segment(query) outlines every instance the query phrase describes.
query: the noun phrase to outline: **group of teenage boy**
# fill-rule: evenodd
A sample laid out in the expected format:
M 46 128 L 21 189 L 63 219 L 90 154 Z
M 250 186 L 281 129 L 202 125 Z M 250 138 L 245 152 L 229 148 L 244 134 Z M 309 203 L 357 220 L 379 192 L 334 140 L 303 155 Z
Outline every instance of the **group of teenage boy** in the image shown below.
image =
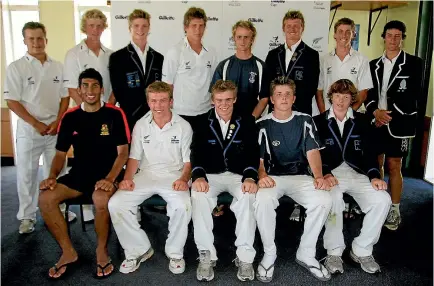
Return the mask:
M 139 221 L 139 204 L 156 193 L 166 200 L 169 232 L 165 247 L 171 273 L 178 274 L 185 271 L 184 250 L 189 222 L 193 221 L 194 237 L 199 257 L 197 280 L 212 281 L 218 256 L 214 244 L 212 212 L 222 191 L 234 196 L 230 208 L 236 219 L 235 235 L 237 276 L 240 281 L 254 280 L 255 272 L 252 264 L 256 254 L 253 245 L 257 226 L 262 240 L 264 255 L 256 270 L 257 280 L 269 283 L 273 278 L 277 252 L 275 243 L 276 209 L 282 196 L 288 196 L 307 210 L 303 233 L 295 260 L 318 280 L 328 281 L 333 273 L 344 272 L 342 257 L 345 246 L 343 232 L 344 193 L 351 194 L 365 214 L 360 234 L 352 242 L 350 256 L 367 273 L 378 273 L 380 269 L 372 254 L 374 245 L 378 242 L 383 225 L 395 231 L 400 223 L 399 203 L 402 190 L 401 163 L 408 150 L 408 140 L 415 136 L 417 105 L 421 90 L 422 60 L 403 51 L 402 43 L 406 36 L 406 26 L 400 21 L 388 21 L 382 34 L 385 46 L 384 55 L 371 61 L 350 47 L 356 25 L 351 19 L 341 18 L 334 26 L 335 49 L 322 57 L 301 39 L 305 26 L 302 12 L 290 10 L 283 17 L 282 26 L 286 42 L 268 53 L 265 62 L 251 54 L 257 31 L 251 22 L 240 20 L 232 27 L 232 34 L 236 47 L 235 54 L 219 63 L 215 49 L 202 42 L 208 18 L 202 8 L 190 7 L 184 16 L 185 38 L 170 49 L 164 57 L 147 42 L 152 17 L 145 11 L 136 9 L 127 17 L 132 41 L 124 48 L 113 52 L 101 44 L 100 37 L 107 25 L 106 16 L 100 10 L 88 10 L 82 18 L 81 30 L 88 37 L 68 52 L 63 65 L 46 55 L 47 36 L 43 23 L 29 22 L 22 29 L 28 53 L 7 68 L 4 96 L 10 109 L 18 115 L 17 142 L 17 186 L 20 205 L 17 217 L 21 222 L 18 232 L 22 234 L 34 232 L 38 205 L 45 224 L 62 249 L 61 258 L 47 273 L 53 279 L 61 279 L 79 260 L 68 234 L 66 220 L 74 220 L 75 213 L 64 213 L 63 202 L 83 195 L 93 199 L 93 206 L 86 207 L 85 218 L 94 221 L 97 238 L 95 277 L 107 278 L 115 269 L 107 249 L 107 241 L 111 222 L 125 253 L 125 259 L 119 268 L 120 273 L 131 273 L 155 253 Z M 316 259 L 316 243 L 324 225 L 324 245 L 327 255 L 322 263 Z M 44 158 L 44 179 L 38 186 L 37 175 L 40 155 Z M 73 167 L 66 173 L 67 152 L 72 145 L 74 152 Z M 383 180 L 385 163 L 388 167 L 390 176 L 388 184 Z M 71 97 L 75 106 L 68 109 Z M 312 109 L 312 98 L 317 102 Z

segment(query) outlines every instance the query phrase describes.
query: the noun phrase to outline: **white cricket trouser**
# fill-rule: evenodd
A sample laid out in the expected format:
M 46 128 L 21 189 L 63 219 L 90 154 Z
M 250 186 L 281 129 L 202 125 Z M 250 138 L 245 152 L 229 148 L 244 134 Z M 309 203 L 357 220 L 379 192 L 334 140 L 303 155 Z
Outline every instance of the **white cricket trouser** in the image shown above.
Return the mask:
M 306 175 L 295 175 L 291 176 L 270 176 L 275 181 L 276 186 L 272 188 L 260 188 L 256 196 L 255 207 L 255 215 L 262 241 L 265 255 L 276 256 L 275 234 L 276 224 L 276 213 L 275 209 L 279 206 L 279 200 L 283 195 L 287 195 L 299 204 L 306 208 L 306 217 L 304 225 L 304 230 L 297 253 L 297 258 L 302 259 L 315 258 L 317 241 L 320 233 L 329 213 L 332 203 L 332 199 L 330 195 L 327 191 L 319 190 L 315 190 L 313 182 L 313 178 Z
M 191 193 L 193 214 L 194 236 L 195 242 L 198 250 L 209 250 L 211 254 L 211 260 L 217 260 L 217 254 L 214 246 L 213 225 L 212 211 L 217 204 L 217 196 L 223 192 L 228 192 L 234 197 L 230 207 L 236 218 L 236 227 L 235 231 L 236 237 L 235 245 L 237 248 L 236 255 L 242 262 L 252 263 L 256 253 L 253 246 L 255 236 L 256 224 L 254 217 L 253 205 L 255 198 L 255 194 L 245 193 L 242 192 L 242 176 L 229 172 L 218 174 L 207 174 L 209 189 L 208 193 L 198 192 L 193 189 Z
M 48 177 L 52 161 L 56 152 L 55 146 L 56 144 L 57 136 L 49 136 L 51 135 L 42 136 L 30 125 L 21 119 L 18 119 L 16 137 L 16 143 L 17 161 L 16 165 L 17 175 L 17 189 L 19 201 L 19 209 L 17 215 L 17 220 L 30 219 L 36 219 L 36 215 L 38 203 L 39 191 L 39 182 L 38 178 L 39 160 L 42 154 L 43 158 L 43 177 L 44 179 Z
M 324 235 L 324 247 L 329 255 L 334 255 L 341 256 L 345 248 L 344 238 L 342 233 L 343 225 L 343 211 L 345 208 L 345 204 L 343 200 L 343 193 L 346 192 L 352 196 L 365 214 L 361 230 L 360 235 L 353 240 L 352 245 L 352 249 L 355 255 L 360 256 L 367 256 L 372 255 L 373 245 L 377 243 L 379 239 L 382 227 L 386 219 L 391 203 L 391 199 L 389 195 L 386 191 L 376 191 L 372 186 L 368 177 L 357 172 L 344 163 L 332 171 L 333 174 L 338 181 L 338 185 L 331 190 L 333 201 L 332 214 L 326 222 L 326 229 Z
M 167 215 L 169 218 L 169 222 L 168 226 L 169 232 L 165 248 L 166 255 L 170 258 L 178 259 L 183 258 L 184 247 L 188 233 L 188 225 L 191 219 L 191 204 L 189 191 L 177 191 L 173 190 L 172 185 L 180 176 L 181 172 L 175 173 L 158 174 L 142 171 L 134 176 L 135 189 L 131 191 L 118 190 L 111 198 L 108 204 L 110 214 L 113 225 L 119 240 L 125 252 L 126 259 L 134 259 L 148 251 L 151 246 L 150 242 L 145 232 L 140 226 L 136 214 L 141 203 L 155 194 L 160 195 L 167 203 Z

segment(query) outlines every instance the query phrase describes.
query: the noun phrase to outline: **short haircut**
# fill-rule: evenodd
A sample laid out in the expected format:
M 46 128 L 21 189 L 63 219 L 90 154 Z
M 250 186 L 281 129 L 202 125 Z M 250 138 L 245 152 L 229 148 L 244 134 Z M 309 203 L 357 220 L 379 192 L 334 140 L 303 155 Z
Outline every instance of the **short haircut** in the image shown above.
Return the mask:
M 340 79 L 333 83 L 330 87 L 327 94 L 327 97 L 330 103 L 332 103 L 332 100 L 333 94 L 338 93 L 343 94 L 347 94 L 351 95 L 351 105 L 357 101 L 358 91 L 357 89 L 351 80 L 345 79 Z
M 303 29 L 305 26 L 305 22 L 303 14 L 298 10 L 289 10 L 284 16 L 283 20 L 282 21 L 282 27 L 284 27 L 284 24 L 286 20 L 293 19 L 300 19 L 302 24 Z
M 32 30 L 41 29 L 43 31 L 45 38 L 46 36 L 46 30 L 45 25 L 39 22 L 26 22 L 22 29 L 22 34 L 24 38 L 25 36 L 25 30 L 29 29 Z
M 168 93 L 170 101 L 172 98 L 173 100 L 173 94 L 171 86 L 165 82 L 160 81 L 156 81 L 152 83 L 146 88 L 146 98 L 148 101 L 149 94 L 152 93 Z
M 295 97 L 296 91 L 296 85 L 294 81 L 284 76 L 281 76 L 276 78 L 271 82 L 270 87 L 271 95 L 272 97 L 277 86 L 281 86 L 286 85 L 290 87 L 293 92 L 293 93 Z
M 129 14 L 128 18 L 128 22 L 129 28 L 131 28 L 132 22 L 137 19 L 143 19 L 148 20 L 149 25 L 151 17 L 149 13 L 143 10 L 139 9 L 135 9 Z
M 103 88 L 103 80 L 101 75 L 98 71 L 93 68 L 88 68 L 80 73 L 79 78 L 79 87 L 81 86 L 83 78 L 84 79 L 93 79 L 97 80 L 101 88 Z
M 386 23 L 386 25 L 384 27 L 383 32 L 380 36 L 384 39 L 386 35 L 387 30 L 392 29 L 396 29 L 402 32 L 402 39 L 405 39 L 406 37 L 406 25 L 402 22 L 397 20 L 393 20 Z
M 99 19 L 103 21 L 103 25 L 104 29 L 108 27 L 107 20 L 107 18 L 103 12 L 97 9 L 90 9 L 92 10 L 87 10 L 84 14 L 81 19 L 80 28 L 81 32 L 85 33 L 86 31 L 86 21 L 89 19 Z
M 220 80 L 222 79 L 216 81 L 216 83 L 212 86 L 211 91 L 212 99 L 216 93 L 220 93 L 228 91 L 233 91 L 236 99 L 237 95 L 237 87 L 235 83 L 233 81 L 229 80 Z
M 207 22 L 207 17 L 205 12 L 204 9 L 196 7 L 190 7 L 186 12 L 184 15 L 184 22 L 183 20 L 184 26 L 188 26 L 190 23 L 192 19 L 201 19 L 204 21 L 205 27 Z
M 334 33 L 336 33 L 340 25 L 347 25 L 351 26 L 351 29 L 354 33 L 355 31 L 355 24 L 353 20 L 349 18 L 341 18 L 335 23 L 334 28 Z
M 256 37 L 257 33 L 256 29 L 252 22 L 250 21 L 240 20 L 233 25 L 232 30 L 232 35 L 235 39 L 235 32 L 238 27 L 244 28 L 249 30 L 252 31 L 252 40 L 254 41 Z

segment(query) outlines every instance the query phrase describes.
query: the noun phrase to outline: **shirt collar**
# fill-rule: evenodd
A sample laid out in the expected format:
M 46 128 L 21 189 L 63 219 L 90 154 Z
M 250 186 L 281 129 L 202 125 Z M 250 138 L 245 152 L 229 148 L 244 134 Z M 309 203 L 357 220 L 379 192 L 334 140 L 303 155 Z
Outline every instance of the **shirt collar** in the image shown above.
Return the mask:
M 191 47 L 188 41 L 187 36 L 185 36 L 184 39 L 184 43 L 185 47 L 192 49 L 191 48 Z M 206 50 L 204 51 L 208 52 L 208 48 L 206 48 L 202 40 L 201 42 L 203 50 Z
M 353 110 L 350 106 L 347 111 L 346 115 L 343 121 L 344 122 L 349 118 L 354 119 L 354 115 Z M 338 120 L 335 115 L 333 108 L 333 106 L 331 106 L 329 110 L 328 119 L 332 118 L 336 118 L 334 119 Z
M 171 126 L 175 123 L 180 121 L 182 118 L 172 110 L 171 109 L 172 115 L 172 117 L 169 123 L 170 123 Z M 143 117 L 148 117 L 149 121 L 148 121 L 150 125 L 153 121 L 153 116 L 152 111 L 148 111 L 148 113 Z
M 85 42 L 85 40 L 82 40 L 80 43 L 80 51 L 84 51 L 89 52 L 89 49 Z M 100 47 L 100 51 L 101 50 L 105 53 L 106 53 L 108 49 L 101 43 Z
M 149 50 L 149 45 L 147 42 L 144 50 L 144 51 L 143 53 L 137 44 L 135 44 L 131 39 L 131 44 L 134 48 L 138 55 L 139 53 L 139 55 L 142 54 L 146 55 Z
M 291 46 L 291 52 L 295 52 L 295 51 L 301 42 L 301 37 L 300 40 Z M 289 50 L 289 48 L 286 42 L 285 45 L 285 49 L 288 50 Z
M 25 57 L 28 62 L 32 62 L 33 60 L 37 60 L 36 58 L 31 55 L 27 52 L 26 51 Z M 46 61 L 48 62 L 52 62 L 52 58 L 47 55 L 46 56 Z
M 100 109 L 105 106 L 105 103 L 102 98 L 102 94 L 101 96 L 101 100 L 100 98 L 101 106 L 101 108 Z M 84 111 L 85 111 L 84 108 L 84 103 L 83 101 L 80 105 L 80 108 Z
M 383 62 L 383 63 L 387 60 L 388 60 L 393 64 L 395 64 L 396 61 L 400 55 L 402 51 L 401 49 L 400 51 L 397 56 L 396 56 L 391 60 L 389 60 L 386 56 L 386 52 L 384 52 L 381 58 Z
M 224 121 L 218 114 L 216 110 L 216 107 L 215 109 L 215 114 L 218 121 L 222 123 L 226 124 L 230 122 L 230 120 L 227 122 Z
M 348 54 L 349 56 L 353 56 L 354 55 L 356 51 L 351 47 L 349 52 Z M 334 49 L 330 52 L 330 55 L 335 56 L 336 54 L 336 48 Z

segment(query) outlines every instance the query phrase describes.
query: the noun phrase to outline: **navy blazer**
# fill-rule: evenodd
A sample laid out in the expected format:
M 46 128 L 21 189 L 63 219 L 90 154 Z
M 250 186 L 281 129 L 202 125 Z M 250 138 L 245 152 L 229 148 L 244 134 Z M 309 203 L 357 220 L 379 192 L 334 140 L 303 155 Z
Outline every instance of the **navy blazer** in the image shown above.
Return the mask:
M 132 130 L 136 122 L 149 111 L 149 107 L 147 103 L 145 91 L 149 84 L 155 81 L 161 81 L 162 73 L 162 68 L 164 56 L 150 47 L 146 56 L 146 62 L 145 73 L 140 59 L 131 43 L 125 47 L 115 52 L 110 56 L 109 67 L 110 76 L 113 92 L 116 99 L 125 113 L 129 124 L 130 130 Z
M 329 114 L 328 110 L 314 117 L 314 121 L 318 129 L 320 138 L 325 147 L 320 151 L 323 168 L 323 175 L 331 174 L 333 170 L 345 162 L 356 171 L 369 177 L 370 181 L 374 178 L 381 179 L 377 157 L 375 150 L 375 145 L 373 133 L 373 128 L 370 117 L 361 113 L 353 112 L 354 118 L 350 118 L 345 122 L 343 136 L 340 135 L 340 131 L 335 118 L 328 118 Z
M 319 53 L 301 41 L 294 53 L 288 67 L 287 68 L 285 58 L 286 52 L 285 45 L 281 45 L 275 49 L 268 52 L 265 62 L 270 72 L 270 78 L 272 80 L 280 76 L 285 76 L 293 80 L 296 85 L 296 98 L 293 109 L 300 112 L 312 115 L 312 99 L 315 95 L 317 90 L 320 71 L 320 66 Z
M 392 119 L 387 127 L 391 136 L 398 138 L 411 138 L 415 136 L 416 130 L 416 124 L 418 108 L 418 102 L 421 96 L 422 88 L 422 81 L 423 63 L 422 59 L 411 55 L 402 51 L 398 57 L 393 67 L 388 84 L 387 95 L 387 100 L 388 110 L 392 111 L 390 115 Z M 377 109 L 382 87 L 384 65 L 381 57 L 370 61 L 370 68 L 374 87 L 368 91 L 368 95 L 365 104 L 368 114 L 373 116 L 373 112 Z
M 237 174 L 242 175 L 242 182 L 248 177 L 258 182 L 258 172 L 260 157 L 258 139 L 258 131 L 253 116 L 242 117 L 234 113 L 230 121 L 227 133 L 224 139 L 218 119 L 217 120 L 214 107 L 208 112 L 207 120 L 199 121 L 197 127 L 194 131 L 191 147 L 192 181 L 202 177 L 207 180 L 206 173 L 216 174 L 228 171 Z

